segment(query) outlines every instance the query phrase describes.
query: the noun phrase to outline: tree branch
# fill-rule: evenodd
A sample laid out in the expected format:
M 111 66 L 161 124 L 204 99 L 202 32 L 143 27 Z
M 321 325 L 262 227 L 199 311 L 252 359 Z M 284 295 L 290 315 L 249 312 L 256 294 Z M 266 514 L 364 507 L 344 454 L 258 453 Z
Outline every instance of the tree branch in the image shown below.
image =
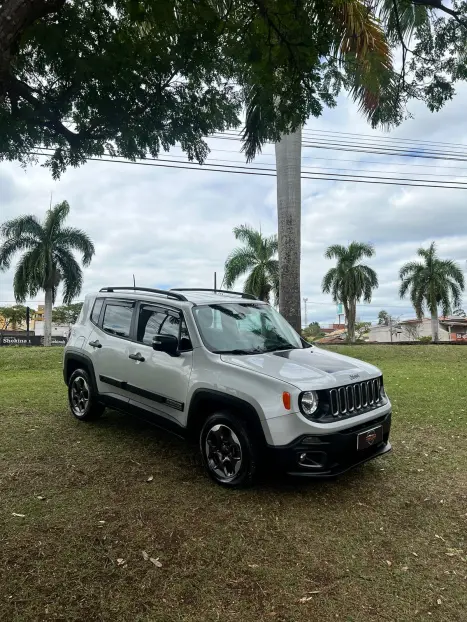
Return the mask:
M 442 4 L 441 0 L 411 0 L 414 5 L 431 7 L 437 9 L 450 15 L 460 24 L 467 28 L 467 21 L 461 18 L 461 13 L 450 8 Z
M 7 84 L 7 90 L 10 95 L 13 94 L 23 99 L 32 105 L 37 115 L 44 121 L 46 126 L 65 138 L 72 148 L 78 148 L 80 143 L 83 138 L 82 134 L 73 132 L 64 125 L 58 115 L 48 106 L 37 99 L 34 94 L 32 89 L 26 83 L 21 81 L 14 77 L 10 77 Z
M 50 14 L 58 12 L 63 6 L 66 0 L 5 0 L 2 4 L 0 11 L 0 96 L 4 95 L 4 90 L 10 71 L 11 61 L 13 56 L 12 51 L 15 47 L 26 29 L 36 21 Z

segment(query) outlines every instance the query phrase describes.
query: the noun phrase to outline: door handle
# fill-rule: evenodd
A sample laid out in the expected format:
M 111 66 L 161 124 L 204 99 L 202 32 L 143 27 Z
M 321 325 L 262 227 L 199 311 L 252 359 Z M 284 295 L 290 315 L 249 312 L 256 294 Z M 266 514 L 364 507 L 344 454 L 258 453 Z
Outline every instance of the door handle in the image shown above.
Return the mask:
M 139 353 L 135 353 L 137 354 L 130 354 L 129 357 L 131 359 L 140 362 L 144 362 L 145 360 L 145 358 Z
M 97 340 L 95 341 L 89 342 L 89 345 L 94 348 L 102 348 L 102 344 Z

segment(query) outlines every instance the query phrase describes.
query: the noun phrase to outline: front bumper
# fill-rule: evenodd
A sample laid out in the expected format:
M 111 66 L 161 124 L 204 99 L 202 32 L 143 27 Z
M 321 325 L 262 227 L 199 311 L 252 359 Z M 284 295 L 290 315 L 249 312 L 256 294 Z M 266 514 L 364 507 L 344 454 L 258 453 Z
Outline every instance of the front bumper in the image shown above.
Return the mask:
M 391 424 L 391 414 L 390 412 L 378 418 L 341 431 L 333 434 L 319 436 L 315 435 L 304 435 L 285 446 L 268 446 L 269 453 L 275 464 L 289 475 L 313 478 L 327 478 L 339 475 L 358 465 L 390 452 L 392 448 L 389 439 L 389 435 Z M 381 425 L 383 429 L 383 440 L 375 445 L 362 450 L 357 450 L 357 438 L 360 433 Z M 302 458 L 305 453 L 307 458 Z

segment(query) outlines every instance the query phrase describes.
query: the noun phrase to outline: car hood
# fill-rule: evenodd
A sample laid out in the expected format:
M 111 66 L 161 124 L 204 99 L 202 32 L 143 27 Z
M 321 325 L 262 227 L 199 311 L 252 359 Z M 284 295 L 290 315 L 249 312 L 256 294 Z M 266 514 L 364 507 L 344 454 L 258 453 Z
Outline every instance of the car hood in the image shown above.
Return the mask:
M 220 358 L 226 363 L 279 379 L 295 386 L 301 390 L 319 389 L 339 386 L 377 376 L 381 373 L 377 367 L 353 358 L 325 351 L 315 347 L 310 348 L 280 351 L 251 355 L 237 355 L 223 354 Z

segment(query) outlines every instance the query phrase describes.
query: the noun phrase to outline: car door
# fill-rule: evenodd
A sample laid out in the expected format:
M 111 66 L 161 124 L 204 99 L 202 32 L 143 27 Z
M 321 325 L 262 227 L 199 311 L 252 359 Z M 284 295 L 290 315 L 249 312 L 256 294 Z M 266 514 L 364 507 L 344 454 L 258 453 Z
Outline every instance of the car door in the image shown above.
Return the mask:
M 99 393 L 119 401 L 128 403 L 129 393 L 126 386 L 132 361 L 130 357 L 132 344 L 130 340 L 135 306 L 135 302 L 130 300 L 102 299 L 97 298 L 95 306 L 102 300 L 98 317 L 94 310 L 91 315 L 91 320 L 94 324 L 94 329 L 85 345 L 85 349 L 92 360 Z
M 136 313 L 136 341 L 131 344 L 132 362 L 128 380 L 128 389 L 131 394 L 130 402 L 146 410 L 151 418 L 163 417 L 184 426 L 186 422 L 186 399 L 192 366 L 193 354 L 187 329 L 181 312 L 159 305 L 139 303 Z M 175 335 L 179 340 L 179 356 L 172 356 L 164 352 L 155 351 L 152 346 L 153 339 L 158 335 Z

